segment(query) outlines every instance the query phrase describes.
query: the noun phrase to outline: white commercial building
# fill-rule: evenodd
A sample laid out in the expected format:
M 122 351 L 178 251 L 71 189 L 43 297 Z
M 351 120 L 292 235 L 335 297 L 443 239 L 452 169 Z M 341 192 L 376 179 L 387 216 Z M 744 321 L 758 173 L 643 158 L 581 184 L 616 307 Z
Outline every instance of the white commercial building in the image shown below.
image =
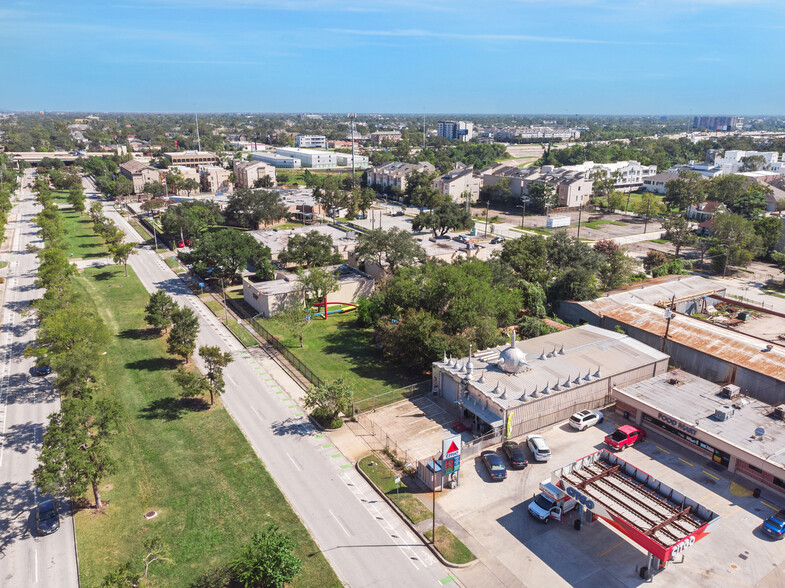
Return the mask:
M 277 168 L 301 168 L 301 163 L 300 159 L 275 153 L 256 152 L 252 154 L 252 160 L 265 162 Z
M 326 149 L 327 145 L 327 140 L 325 135 L 312 135 L 298 134 L 295 139 L 295 146 L 299 148 L 311 148 Z
M 474 134 L 474 126 L 472 122 L 460 121 L 438 121 L 437 131 L 438 135 L 452 141 L 453 140 L 459 140 L 463 142 L 467 142 L 471 140 Z
M 618 189 L 633 189 L 641 187 L 645 179 L 656 174 L 657 170 L 656 165 L 643 165 L 637 161 L 631 160 L 611 163 L 597 163 L 590 161 L 585 162 L 581 164 L 572 166 L 566 166 L 560 169 L 567 171 L 586 172 L 590 174 L 604 169 L 609 175 L 619 174 L 614 187 Z
M 745 159 L 752 157 L 759 157 L 763 159 L 762 171 L 773 171 L 779 173 L 785 173 L 785 158 L 781 162 L 779 153 L 775 151 L 767 152 L 732 150 L 726 150 L 722 155 L 716 154 L 714 160 L 714 165 L 722 170 L 723 174 L 733 174 L 741 171 L 745 163 Z M 747 169 L 746 171 L 760 171 Z
M 330 168 L 342 166 L 351 166 L 352 155 L 350 154 L 311 149 L 291 148 L 286 148 L 280 147 L 276 150 L 278 155 L 294 158 L 300 161 L 301 167 L 310 168 Z M 368 157 L 356 155 L 354 157 L 356 168 L 364 168 L 368 166 Z

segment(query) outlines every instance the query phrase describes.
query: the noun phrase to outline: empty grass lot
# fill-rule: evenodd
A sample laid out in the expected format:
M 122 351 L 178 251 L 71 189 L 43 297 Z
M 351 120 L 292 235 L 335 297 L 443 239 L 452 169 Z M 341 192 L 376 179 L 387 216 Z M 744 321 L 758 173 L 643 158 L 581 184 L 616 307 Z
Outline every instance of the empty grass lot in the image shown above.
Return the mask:
M 300 349 L 298 340 L 288 335 L 276 319 L 262 319 L 262 326 L 275 335 L 302 361 L 323 380 L 332 380 L 342 375 L 353 388 L 355 400 L 360 400 L 412 384 L 427 379 L 424 375 L 387 361 L 378 347 L 371 342 L 372 330 L 359 325 L 354 312 L 340 315 L 330 315 L 328 320 L 313 317 L 303 335 L 304 348 Z
M 415 524 L 432 517 L 432 513 L 420 500 L 413 496 L 407 485 L 402 482 L 396 492 L 395 481 L 395 473 L 390 470 L 387 465 L 374 455 L 370 455 L 361 459 L 359 465 L 362 470 L 387 497 L 396 503 L 403 513 Z
M 115 336 L 100 367 L 100 386 L 98 394 L 116 399 L 124 416 L 112 447 L 118 470 L 103 482 L 103 495 L 108 503 L 102 515 L 86 509 L 75 514 L 82 584 L 87 587 L 98 586 L 106 574 L 128 560 L 138 567 L 144 542 L 157 533 L 170 547 L 175 565 L 152 564 L 150 586 L 188 586 L 208 568 L 226 564 L 252 534 L 273 522 L 296 542 L 295 554 L 303 561 L 303 568 L 293 586 L 340 586 L 339 581 L 303 525 L 220 401 L 209 411 L 181 404 L 171 375 L 179 362 L 166 354 L 165 339 L 150 331 L 143 321 L 143 310 L 149 295 L 131 270 L 125 279 L 122 267 L 89 268 L 75 279 L 76 288 L 89 297 Z M 142 515 L 153 508 L 159 516 L 149 521 Z

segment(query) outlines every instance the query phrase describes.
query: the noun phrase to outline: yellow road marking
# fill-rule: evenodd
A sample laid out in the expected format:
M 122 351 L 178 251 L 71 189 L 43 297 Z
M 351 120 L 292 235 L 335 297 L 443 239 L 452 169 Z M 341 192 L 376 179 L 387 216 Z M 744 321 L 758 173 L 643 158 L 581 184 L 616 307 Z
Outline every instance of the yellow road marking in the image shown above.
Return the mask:
M 702 470 L 704 474 L 705 474 L 718 481 L 721 479 L 717 476 L 710 473 L 705 470 Z
M 780 509 L 762 500 L 760 502 L 764 505 L 771 509 L 775 511 L 779 511 Z
M 671 453 L 658 445 L 655 445 L 656 448 L 661 451 L 667 453 L 665 454 L 669 454 Z
M 739 497 L 747 497 L 753 495 L 753 491 L 737 483 L 732 481 L 730 484 L 729 492 L 733 495 Z
M 692 467 L 693 467 L 693 464 L 687 461 L 680 457 L 676 458 L 678 459 L 684 463 Z
M 625 543 L 625 541 L 621 541 L 615 545 L 607 550 L 601 554 L 600 555 L 599 557 L 603 557 L 624 543 Z

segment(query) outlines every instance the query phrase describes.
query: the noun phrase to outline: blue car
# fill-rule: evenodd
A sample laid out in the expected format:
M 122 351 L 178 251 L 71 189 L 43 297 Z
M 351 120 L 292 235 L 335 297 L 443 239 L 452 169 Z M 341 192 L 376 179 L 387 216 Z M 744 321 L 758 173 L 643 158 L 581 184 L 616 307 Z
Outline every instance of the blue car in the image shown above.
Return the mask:
M 487 469 L 492 480 L 504 480 L 507 476 L 507 470 L 501 458 L 493 451 L 485 451 L 481 453 L 481 458 Z
M 775 539 L 782 539 L 785 534 L 785 510 L 781 510 L 765 520 L 761 526 L 762 531 L 769 536 Z

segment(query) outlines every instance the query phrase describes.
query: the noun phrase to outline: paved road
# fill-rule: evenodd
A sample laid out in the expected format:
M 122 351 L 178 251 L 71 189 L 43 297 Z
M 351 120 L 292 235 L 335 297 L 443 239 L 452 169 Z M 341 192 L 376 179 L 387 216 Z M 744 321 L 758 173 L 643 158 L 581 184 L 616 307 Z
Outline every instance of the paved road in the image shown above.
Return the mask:
M 0 586 L 27 588 L 36 586 L 69 588 L 78 586 L 73 520 L 70 516 L 61 516 L 61 528 L 51 536 L 39 537 L 34 534 L 34 508 L 38 496 L 32 480 L 42 436 L 49 414 L 59 409 L 59 397 L 45 377 L 32 376 L 33 360 L 22 356 L 25 347 L 34 341 L 36 321 L 32 313 L 23 313 L 30 301 L 44 293 L 33 286 L 38 263 L 34 254 L 26 251 L 26 244 L 42 245 L 31 220 L 37 207 L 29 190 L 20 191 L 20 203 L 11 214 L 12 219 L 18 213 L 11 250 L 5 303 L 2 309 L 2 329 L 0 333 L 0 431 L 3 435 L 0 450 Z
M 343 582 L 354 587 L 387 586 L 436 586 L 451 575 L 387 505 L 381 500 L 333 445 L 328 437 L 314 428 L 280 384 L 270 376 L 274 369 L 272 360 L 247 353 L 233 337 L 151 248 L 144 247 L 130 257 L 129 264 L 150 292 L 162 287 L 180 303 L 196 311 L 201 326 L 198 345 L 216 345 L 232 353 L 235 361 L 225 369 L 226 391 L 223 397 L 224 403 Z M 126 233 L 129 241 L 140 242 L 138 235 L 108 203 L 104 214 L 115 221 Z

